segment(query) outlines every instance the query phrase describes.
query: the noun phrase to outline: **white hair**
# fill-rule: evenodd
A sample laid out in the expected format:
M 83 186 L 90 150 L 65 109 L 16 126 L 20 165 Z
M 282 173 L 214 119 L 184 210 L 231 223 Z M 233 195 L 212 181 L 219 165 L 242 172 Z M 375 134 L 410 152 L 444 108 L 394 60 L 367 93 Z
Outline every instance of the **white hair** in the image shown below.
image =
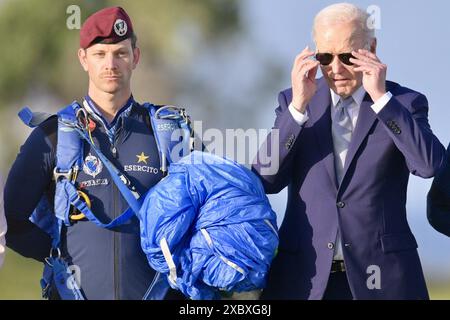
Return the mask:
M 368 22 L 369 17 L 370 17 L 368 13 L 360 8 L 352 4 L 348 3 L 338 3 L 326 7 L 323 9 L 315 16 L 313 28 L 313 38 L 316 42 L 316 29 L 318 25 L 330 25 L 338 23 L 343 23 L 354 22 L 358 27 L 358 31 L 362 33 L 362 35 L 366 41 L 366 45 L 370 45 L 375 36 L 374 28 L 369 27 Z

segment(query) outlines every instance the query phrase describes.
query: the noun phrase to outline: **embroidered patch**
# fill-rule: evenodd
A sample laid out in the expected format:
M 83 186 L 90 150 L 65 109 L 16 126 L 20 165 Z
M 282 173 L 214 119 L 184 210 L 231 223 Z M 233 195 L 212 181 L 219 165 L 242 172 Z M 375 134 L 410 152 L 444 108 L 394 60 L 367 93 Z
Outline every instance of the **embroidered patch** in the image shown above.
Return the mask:
M 124 36 L 127 32 L 127 25 L 125 21 L 121 19 L 117 19 L 114 24 L 114 30 L 117 35 L 121 37 L 122 36 Z
M 138 157 L 137 163 L 141 163 L 142 162 L 146 164 L 148 164 L 147 161 L 149 158 L 149 156 L 147 156 L 143 153 L 145 152 L 141 152 L 141 154 L 140 155 L 136 155 L 137 159 Z
M 90 175 L 95 178 L 98 174 L 100 174 L 103 168 L 103 165 L 101 161 L 96 157 L 91 154 L 90 154 L 85 158 L 83 166 L 83 170 L 86 174 Z

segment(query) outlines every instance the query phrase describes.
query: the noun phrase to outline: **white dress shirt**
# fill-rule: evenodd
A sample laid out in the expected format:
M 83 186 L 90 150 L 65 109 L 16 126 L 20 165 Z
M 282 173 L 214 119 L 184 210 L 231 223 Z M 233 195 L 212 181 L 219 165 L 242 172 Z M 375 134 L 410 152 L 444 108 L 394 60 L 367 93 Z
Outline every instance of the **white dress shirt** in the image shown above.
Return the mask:
M 365 96 L 366 92 L 363 86 L 360 86 L 352 95 L 353 103 L 348 106 L 347 110 L 352 122 L 353 128 L 355 128 L 357 121 L 360 107 Z M 378 114 L 384 107 L 389 101 L 392 97 L 392 93 L 388 92 L 377 100 L 371 107 L 374 112 Z M 291 103 L 288 108 L 292 116 L 297 123 L 302 126 L 309 119 L 307 113 L 303 114 L 296 109 Z M 340 238 L 339 229 L 338 231 L 335 245 L 334 256 L 334 260 L 343 260 L 342 244 Z M 337 111 L 337 105 L 341 97 L 334 92 L 330 88 L 331 96 L 331 119 L 334 119 L 334 115 Z M 345 161 L 346 153 L 340 153 L 342 165 Z M 333 135 L 333 143 L 335 142 L 335 138 Z M 343 164 L 342 167 L 336 170 L 342 170 Z M 339 173 L 338 176 L 343 173 Z
M 3 265 L 5 252 L 5 236 L 7 229 L 6 221 L 4 213 L 3 189 L 3 182 L 0 176 L 0 267 Z

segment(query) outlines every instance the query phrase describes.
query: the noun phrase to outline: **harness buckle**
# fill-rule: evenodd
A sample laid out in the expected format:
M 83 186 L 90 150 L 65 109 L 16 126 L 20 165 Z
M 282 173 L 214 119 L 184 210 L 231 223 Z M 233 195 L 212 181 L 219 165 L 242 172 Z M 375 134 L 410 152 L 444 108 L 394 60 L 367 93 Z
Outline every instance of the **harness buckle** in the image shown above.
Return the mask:
M 77 212 L 76 208 L 74 207 L 73 206 L 73 210 L 69 217 L 71 221 L 78 221 L 82 220 L 86 218 L 86 215 L 82 212 Z M 77 190 L 78 196 L 85 202 L 89 209 L 90 207 L 91 209 L 91 202 L 87 194 L 84 192 L 80 190 Z
M 47 264 L 52 267 L 54 265 L 50 262 L 50 258 L 61 258 L 61 250 L 58 248 L 51 248 L 49 254 L 49 256 L 44 259 Z
M 187 121 L 190 117 L 188 116 L 185 108 L 171 105 L 166 105 L 161 107 L 156 110 L 155 115 L 156 119 L 165 119 L 176 120 L 180 118 L 180 117 Z M 164 115 L 160 115 L 162 111 L 171 112 L 169 113 Z
M 67 180 L 71 180 L 73 175 L 73 168 L 72 168 L 67 172 L 59 172 L 57 168 L 55 167 L 53 171 L 53 177 L 56 183 L 57 182 L 58 182 L 60 178 L 66 178 Z
M 76 112 L 76 118 L 78 122 L 78 123 L 81 127 L 81 128 L 85 130 L 88 129 L 89 125 L 89 121 L 88 112 L 83 108 L 79 108 Z

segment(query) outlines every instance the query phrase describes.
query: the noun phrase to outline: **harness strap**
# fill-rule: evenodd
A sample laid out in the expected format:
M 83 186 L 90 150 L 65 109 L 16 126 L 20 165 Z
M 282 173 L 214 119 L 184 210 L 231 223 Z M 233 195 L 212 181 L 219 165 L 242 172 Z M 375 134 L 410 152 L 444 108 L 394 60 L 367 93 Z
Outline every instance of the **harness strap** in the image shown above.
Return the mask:
M 62 180 L 58 189 L 58 197 L 67 199 L 67 203 L 62 203 L 62 201 L 58 202 L 61 204 L 61 208 L 56 207 L 55 210 L 58 210 L 59 220 L 61 221 L 60 217 L 64 216 L 64 219 L 67 220 L 69 216 L 70 205 L 72 205 L 85 215 L 88 220 L 89 220 L 98 226 L 103 228 L 110 229 L 121 225 L 128 221 L 134 214 L 133 210 L 129 208 L 123 212 L 120 216 L 116 218 L 107 224 L 103 223 L 96 217 L 87 204 L 80 196 L 76 188 L 71 182 L 66 180 Z M 63 212 L 64 209 L 67 212 Z M 71 222 L 65 222 L 66 224 Z
M 173 260 L 166 238 L 162 238 L 160 241 L 160 246 L 164 257 L 169 268 L 169 276 L 168 278 L 171 283 L 175 286 L 177 286 L 176 282 L 177 276 L 176 266 Z
M 152 104 L 144 103 L 143 107 L 147 109 L 149 113 L 155 139 L 157 143 L 159 152 L 161 166 L 160 168 L 164 175 L 166 175 L 170 164 L 178 160 L 193 150 L 193 131 L 190 126 L 190 120 L 185 111 L 185 109 L 173 106 L 166 106 L 158 107 Z
M 200 230 L 206 241 L 211 250 L 213 250 L 214 255 L 215 255 L 221 259 L 222 261 L 235 270 L 245 276 L 246 272 L 239 266 L 235 263 L 230 260 L 215 250 L 215 247 L 211 237 L 210 236 L 206 229 L 200 229 Z
M 55 116 L 55 115 L 50 114 L 42 112 L 32 112 L 28 107 L 24 107 L 23 109 L 19 111 L 18 115 L 21 120 L 28 126 L 31 128 L 37 127 L 38 126 L 42 123 L 51 118 Z

